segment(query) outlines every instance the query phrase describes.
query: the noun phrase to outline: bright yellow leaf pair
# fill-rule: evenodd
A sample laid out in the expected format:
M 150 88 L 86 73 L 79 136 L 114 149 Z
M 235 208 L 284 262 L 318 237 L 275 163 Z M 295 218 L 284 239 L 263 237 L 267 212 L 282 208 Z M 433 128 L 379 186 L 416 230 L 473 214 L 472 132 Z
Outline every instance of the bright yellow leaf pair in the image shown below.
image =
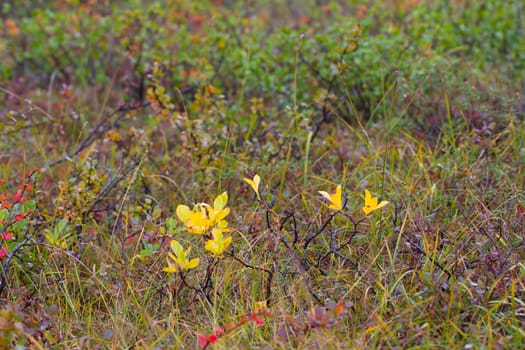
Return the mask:
M 365 190 L 365 203 L 362 209 L 365 214 L 366 215 L 367 215 L 372 212 L 383 207 L 390 203 L 387 201 L 381 201 L 378 205 L 378 198 L 376 197 L 372 197 L 371 193 L 367 190 Z
M 341 185 L 338 185 L 334 194 L 329 194 L 328 192 L 324 191 L 317 191 L 330 202 L 330 205 L 328 205 L 328 208 L 333 209 L 339 211 L 343 209 L 342 196 L 342 189 Z
M 191 247 L 185 250 L 179 242 L 175 240 L 172 240 L 170 245 L 171 247 L 172 253 L 168 253 L 168 254 L 172 261 L 168 260 L 168 267 L 164 268 L 163 271 L 170 273 L 181 271 L 186 269 L 190 269 L 194 268 L 198 266 L 200 262 L 199 258 L 188 259 L 187 257 L 191 251 Z
M 233 237 L 223 237 L 223 230 L 215 227 L 212 231 L 213 239 L 207 241 L 205 245 L 205 249 L 212 253 L 217 257 L 221 256 L 231 243 Z
M 259 175 L 255 174 L 253 178 L 254 179 L 244 178 L 244 181 L 250 185 L 256 194 L 258 199 L 261 201 L 262 201 L 259 191 L 260 180 L 261 180 Z
M 224 218 L 229 214 L 230 208 L 226 207 L 227 202 L 228 198 L 227 192 L 223 192 L 222 194 L 217 196 L 214 201 L 213 207 L 206 204 L 205 205 L 208 211 L 208 215 L 209 219 L 213 225 L 218 225 L 222 222 L 224 222 Z M 224 226 L 224 223 L 220 224 Z

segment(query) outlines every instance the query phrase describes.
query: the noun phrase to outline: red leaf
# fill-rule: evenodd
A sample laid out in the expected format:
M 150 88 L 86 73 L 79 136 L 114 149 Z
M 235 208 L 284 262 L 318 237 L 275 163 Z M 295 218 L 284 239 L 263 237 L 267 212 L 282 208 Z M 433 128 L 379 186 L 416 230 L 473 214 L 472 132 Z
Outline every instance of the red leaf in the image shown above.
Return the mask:
M 16 214 L 13 219 L 16 222 L 20 221 L 27 215 L 24 213 L 18 213 L 20 214 Z
M 519 218 L 523 217 L 524 215 L 525 217 L 525 208 L 520 205 L 517 205 L 517 213 Z
M 199 346 L 202 347 L 206 346 L 208 344 L 208 340 L 206 335 L 202 333 L 200 333 L 197 338 Z
M 9 241 L 13 239 L 13 236 L 11 232 L 7 231 L 5 232 L 1 235 L 1 238 L 5 240 L 9 240 Z
M 212 333 L 208 336 L 207 340 L 210 344 L 214 344 L 217 340 L 218 339 L 216 335 Z

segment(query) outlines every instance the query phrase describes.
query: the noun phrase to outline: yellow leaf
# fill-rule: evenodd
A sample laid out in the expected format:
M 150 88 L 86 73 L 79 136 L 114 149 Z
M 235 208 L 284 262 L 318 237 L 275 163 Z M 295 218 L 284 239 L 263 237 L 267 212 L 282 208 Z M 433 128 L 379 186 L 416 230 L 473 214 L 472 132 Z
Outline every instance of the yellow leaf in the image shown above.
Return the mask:
M 231 210 L 226 206 L 228 198 L 227 192 L 225 192 L 215 198 L 213 208 L 206 204 L 202 204 L 208 209 L 208 215 L 212 226 L 218 223 L 228 215 Z
M 194 258 L 187 262 L 186 268 L 189 269 L 191 269 L 197 267 L 199 265 L 200 261 L 200 259 L 198 258 Z
M 378 198 L 376 197 L 372 197 L 371 193 L 366 189 L 365 190 L 365 201 L 364 205 L 362 209 L 365 214 L 366 215 L 367 215 L 372 212 L 383 207 L 390 203 L 387 201 L 383 201 L 378 204 Z
M 189 219 L 189 215 L 190 211 L 189 207 L 185 205 L 178 205 L 176 209 L 176 213 L 179 218 L 183 223 L 187 220 Z
M 255 174 L 253 178 L 253 179 L 244 178 L 244 181 L 250 185 L 256 194 L 259 200 L 262 201 L 262 200 L 259 193 L 260 177 L 259 175 Z
M 162 270 L 169 273 L 173 273 L 181 270 L 194 268 L 198 266 L 200 262 L 200 258 L 196 258 L 189 260 L 185 257 L 191 253 L 191 247 L 185 250 L 179 242 L 173 239 L 170 244 L 173 253 L 168 253 L 169 258 L 173 261 L 168 260 L 168 266 Z
M 208 219 L 207 213 L 204 207 L 205 204 L 198 204 L 192 211 L 185 205 L 178 205 L 176 211 L 177 215 L 184 225 L 189 232 L 195 234 L 203 234 L 209 229 L 212 224 L 211 220 Z
M 207 241 L 205 245 L 205 249 L 209 251 L 216 256 L 221 256 L 231 243 L 233 237 L 229 237 L 223 238 L 223 230 L 215 228 L 212 231 L 213 239 Z
M 225 207 L 228 199 L 228 195 L 227 192 L 223 192 L 222 194 L 217 196 L 214 201 L 214 210 L 217 211 L 222 211 Z
M 341 185 L 338 185 L 334 194 L 329 194 L 328 192 L 324 191 L 318 191 L 319 195 L 320 194 L 327 199 L 330 203 L 330 205 L 328 205 L 328 208 L 340 211 L 341 210 L 343 209 L 342 198 L 342 189 Z

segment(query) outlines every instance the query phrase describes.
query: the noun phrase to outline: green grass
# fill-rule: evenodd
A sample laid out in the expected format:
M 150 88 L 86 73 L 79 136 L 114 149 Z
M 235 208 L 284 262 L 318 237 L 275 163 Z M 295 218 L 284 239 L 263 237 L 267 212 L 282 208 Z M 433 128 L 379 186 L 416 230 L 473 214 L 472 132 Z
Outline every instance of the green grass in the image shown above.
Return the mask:
M 524 20 L 515 14 L 523 1 L 407 1 L 327 2 L 315 7 L 312 0 L 237 2 L 221 1 L 121 2 L 81 5 L 62 2 L 4 5 L 0 22 L 0 133 L 0 228 L 4 271 L 0 299 L 0 348 L 178 349 L 198 347 L 199 335 L 219 334 L 213 349 L 360 349 L 369 348 L 466 349 L 519 348 L 525 339 L 525 213 L 523 64 Z M 192 235 L 176 214 L 177 206 L 210 203 L 225 190 L 228 194 L 228 220 L 232 242 L 219 259 L 203 248 L 212 234 Z M 191 251 L 189 258 L 200 258 L 199 267 L 174 273 L 165 272 L 172 238 Z M 390 204 L 366 216 L 362 211 L 365 189 Z M 342 184 L 345 209 L 337 213 L 317 191 L 332 193 Z M 243 178 L 261 177 L 260 200 Z

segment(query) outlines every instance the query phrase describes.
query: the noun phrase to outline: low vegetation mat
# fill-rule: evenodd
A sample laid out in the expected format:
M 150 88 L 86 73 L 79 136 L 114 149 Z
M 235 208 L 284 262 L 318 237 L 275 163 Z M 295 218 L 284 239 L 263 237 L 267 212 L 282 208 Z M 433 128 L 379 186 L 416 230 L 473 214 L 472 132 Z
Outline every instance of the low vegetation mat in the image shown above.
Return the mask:
M 10 0 L 0 4 L 0 349 L 408 349 L 518 349 L 525 343 L 525 98 L 525 1 L 407 0 L 140 1 Z

